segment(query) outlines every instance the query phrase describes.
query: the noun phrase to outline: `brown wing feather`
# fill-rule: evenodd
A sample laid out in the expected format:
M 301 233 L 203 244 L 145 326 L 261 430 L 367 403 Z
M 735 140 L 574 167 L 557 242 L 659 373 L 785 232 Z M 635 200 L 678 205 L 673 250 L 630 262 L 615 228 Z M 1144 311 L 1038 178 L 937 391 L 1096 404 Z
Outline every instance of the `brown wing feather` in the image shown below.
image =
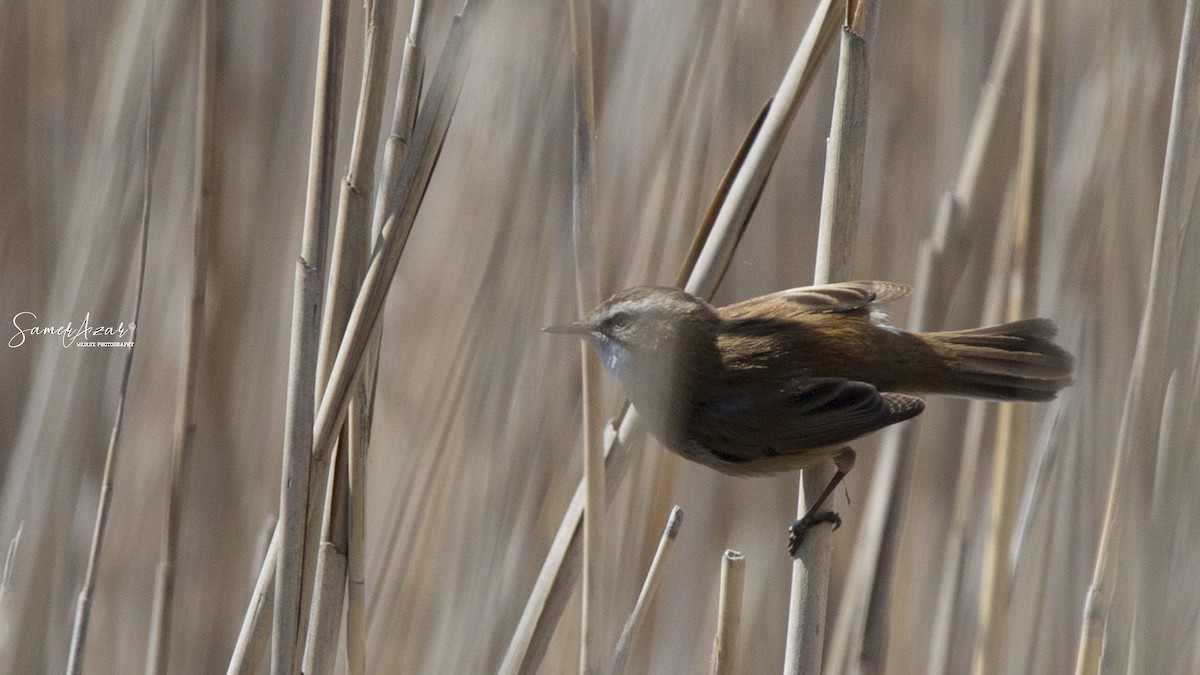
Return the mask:
M 800 468 L 845 443 L 892 424 L 914 417 L 925 408 L 922 399 L 902 394 L 881 393 L 869 384 L 836 378 L 793 377 L 781 381 L 777 387 L 767 387 L 760 381 L 754 386 L 726 388 L 724 398 L 699 404 L 689 427 L 697 455 L 707 455 L 701 460 L 722 471 L 735 474 L 753 474 Z
M 751 299 L 721 308 L 719 312 L 724 319 L 744 318 L 758 313 L 768 306 L 775 306 L 799 313 L 826 313 L 849 312 L 863 309 L 874 303 L 882 303 L 907 297 L 913 290 L 907 285 L 883 281 L 852 281 L 825 285 L 803 287 L 785 290 Z

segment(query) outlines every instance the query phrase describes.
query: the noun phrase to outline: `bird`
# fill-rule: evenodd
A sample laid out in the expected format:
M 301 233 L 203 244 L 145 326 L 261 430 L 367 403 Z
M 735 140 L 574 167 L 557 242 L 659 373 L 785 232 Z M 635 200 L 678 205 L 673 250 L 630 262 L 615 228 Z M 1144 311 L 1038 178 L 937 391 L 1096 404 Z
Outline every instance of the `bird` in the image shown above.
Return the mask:
M 879 305 L 911 295 L 910 286 L 886 281 L 852 281 L 784 290 L 718 308 L 683 289 L 642 285 L 613 294 L 578 322 L 544 328 L 544 332 L 577 335 L 588 341 L 608 373 L 619 382 L 652 435 L 668 450 L 725 474 L 754 477 L 805 468 L 832 458 L 838 471 L 807 513 L 789 528 L 789 552 L 794 558 L 807 530 L 821 521 L 840 526 L 840 517 L 820 507 L 853 466 L 856 455 L 848 442 L 919 415 L 926 406 L 919 393 L 1009 401 L 1049 401 L 1070 384 L 1075 358 L 1053 341 L 1058 329 L 1050 319 L 1034 318 L 972 329 L 917 333 L 895 328 Z

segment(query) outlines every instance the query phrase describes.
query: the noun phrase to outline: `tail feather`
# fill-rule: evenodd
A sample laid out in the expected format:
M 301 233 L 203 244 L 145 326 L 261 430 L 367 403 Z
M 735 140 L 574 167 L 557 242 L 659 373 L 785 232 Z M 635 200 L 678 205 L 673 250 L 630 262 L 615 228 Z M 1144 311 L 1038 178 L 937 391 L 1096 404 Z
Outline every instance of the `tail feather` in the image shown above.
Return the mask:
M 1042 338 L 1051 341 L 1057 334 L 1057 326 L 1052 320 L 1044 318 L 1029 318 L 1006 323 L 965 330 L 944 332 L 940 335 L 956 335 L 973 337 L 995 335 L 1013 337 Z
M 924 334 L 948 351 L 947 364 L 950 371 L 948 393 L 969 396 L 1005 400 L 1043 401 L 1053 399 L 1059 390 L 1071 384 L 1074 357 L 1052 341 L 1058 330 L 1051 320 L 1038 318 L 975 329 Z

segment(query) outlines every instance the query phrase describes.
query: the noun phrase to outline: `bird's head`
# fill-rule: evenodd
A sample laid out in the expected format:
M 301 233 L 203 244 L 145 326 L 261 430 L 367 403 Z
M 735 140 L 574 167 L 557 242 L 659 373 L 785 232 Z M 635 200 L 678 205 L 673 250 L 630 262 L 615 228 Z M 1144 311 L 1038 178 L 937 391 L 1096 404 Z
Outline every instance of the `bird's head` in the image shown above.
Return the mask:
M 610 297 L 593 310 L 581 322 L 544 328 L 544 332 L 574 334 L 588 339 L 607 369 L 622 382 L 628 384 L 627 378 L 635 373 L 643 377 L 656 373 L 665 373 L 677 367 L 679 358 L 686 358 L 698 349 L 712 344 L 719 321 L 715 311 L 708 303 L 682 290 L 662 287 L 640 286 L 622 291 Z

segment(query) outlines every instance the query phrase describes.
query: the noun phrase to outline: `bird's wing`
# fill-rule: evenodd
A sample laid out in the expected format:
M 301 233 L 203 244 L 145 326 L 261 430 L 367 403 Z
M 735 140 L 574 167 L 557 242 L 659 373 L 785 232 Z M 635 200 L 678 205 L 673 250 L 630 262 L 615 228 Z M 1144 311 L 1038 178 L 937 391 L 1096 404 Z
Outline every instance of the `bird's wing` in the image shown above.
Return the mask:
M 922 399 L 902 394 L 882 393 L 869 384 L 837 378 L 819 378 L 798 376 L 781 380 L 778 386 L 733 386 L 726 389 L 728 396 L 698 405 L 691 427 L 696 437 L 721 464 L 720 469 L 733 473 L 757 473 L 795 468 L 807 463 L 788 460 L 802 460 L 805 451 L 845 443 L 892 424 L 914 417 L 925 408 Z
M 803 287 L 785 290 L 734 304 L 721 309 L 721 314 L 727 318 L 742 318 L 744 314 L 760 313 L 766 304 L 782 305 L 800 313 L 826 313 L 847 312 L 862 309 L 873 303 L 881 303 L 903 298 L 911 294 L 911 287 L 897 283 L 882 281 L 853 281 L 824 285 Z

